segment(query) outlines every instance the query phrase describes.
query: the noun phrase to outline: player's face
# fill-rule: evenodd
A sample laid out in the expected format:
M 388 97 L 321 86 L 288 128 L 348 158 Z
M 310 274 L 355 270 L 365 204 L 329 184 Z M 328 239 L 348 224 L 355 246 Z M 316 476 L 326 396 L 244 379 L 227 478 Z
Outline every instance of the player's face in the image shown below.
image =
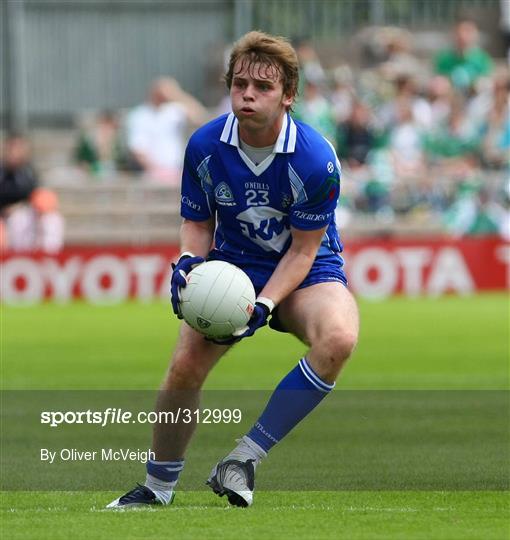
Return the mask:
M 230 92 L 233 111 L 239 122 L 241 133 L 245 132 L 252 133 L 264 131 L 276 133 L 275 141 L 279 132 L 284 112 L 292 104 L 293 98 L 285 95 L 284 96 L 280 73 L 274 66 L 260 63 L 253 63 L 245 58 L 240 58 L 234 66 L 234 73 Z M 274 140 L 267 143 L 272 144 Z

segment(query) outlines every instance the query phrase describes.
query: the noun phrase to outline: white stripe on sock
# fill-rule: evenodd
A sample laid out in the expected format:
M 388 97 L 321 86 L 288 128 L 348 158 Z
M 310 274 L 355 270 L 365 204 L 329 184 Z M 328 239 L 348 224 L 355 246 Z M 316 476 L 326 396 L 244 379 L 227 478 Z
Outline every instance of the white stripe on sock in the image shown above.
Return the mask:
M 334 387 L 336 383 L 330 384 L 326 383 L 315 374 L 307 362 L 306 358 L 302 358 L 299 362 L 299 365 L 302 371 L 305 376 L 315 387 L 321 391 L 326 393 L 331 391 Z

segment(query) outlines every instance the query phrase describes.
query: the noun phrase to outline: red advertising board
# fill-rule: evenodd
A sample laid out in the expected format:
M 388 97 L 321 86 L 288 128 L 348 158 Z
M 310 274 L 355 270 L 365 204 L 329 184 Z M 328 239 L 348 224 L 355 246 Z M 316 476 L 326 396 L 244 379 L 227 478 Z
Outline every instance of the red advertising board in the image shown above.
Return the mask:
M 178 246 L 120 247 L 68 247 L 56 256 L 42 253 L 4 254 L 0 257 L 1 287 L 1 300 L 6 303 L 34 304 L 49 299 L 59 302 L 67 302 L 77 297 L 92 303 L 116 303 L 132 298 L 144 301 L 167 297 L 169 289 L 170 264 L 178 254 Z M 479 291 L 504 290 L 509 288 L 510 244 L 496 237 L 454 240 L 441 238 L 422 240 L 366 240 L 347 243 L 345 252 L 346 270 L 351 288 L 355 294 L 366 297 L 383 298 L 394 294 L 417 295 L 469 294 Z
M 481 238 L 449 239 L 442 238 L 413 240 L 391 240 L 379 241 L 369 240 L 357 242 L 348 245 L 345 253 L 346 270 L 352 289 L 362 296 L 383 297 L 398 293 L 402 293 L 409 296 L 424 295 L 436 296 L 448 293 L 469 294 L 477 291 L 504 290 L 510 286 L 510 244 L 497 237 L 485 237 Z

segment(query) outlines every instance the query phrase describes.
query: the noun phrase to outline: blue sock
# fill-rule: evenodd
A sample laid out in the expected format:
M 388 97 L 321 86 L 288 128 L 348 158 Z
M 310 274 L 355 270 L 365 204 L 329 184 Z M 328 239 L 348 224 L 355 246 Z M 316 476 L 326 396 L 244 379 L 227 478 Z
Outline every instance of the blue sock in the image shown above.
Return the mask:
M 267 452 L 288 433 L 321 402 L 324 397 L 333 389 L 335 385 L 326 383 L 313 371 L 306 359 L 302 358 L 296 367 L 285 376 L 274 391 L 264 411 L 247 435 L 251 439 Z

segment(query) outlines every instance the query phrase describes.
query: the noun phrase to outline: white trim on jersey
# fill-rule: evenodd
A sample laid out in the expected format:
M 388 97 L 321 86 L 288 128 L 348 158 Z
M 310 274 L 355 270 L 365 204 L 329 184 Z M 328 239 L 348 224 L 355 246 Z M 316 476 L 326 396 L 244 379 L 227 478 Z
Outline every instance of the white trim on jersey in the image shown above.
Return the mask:
M 243 161 L 255 176 L 260 176 L 270 166 L 274 159 L 276 155 L 275 153 L 271 153 L 267 158 L 257 165 L 254 164 L 249 157 L 245 154 L 241 148 L 238 148 L 238 152 L 240 156 Z
M 284 115 L 282 127 L 274 148 L 274 153 L 293 153 L 295 150 L 297 131 L 296 125 L 288 113 Z
M 237 121 L 234 114 L 230 113 L 228 116 L 221 135 L 220 137 L 220 141 L 237 146 L 238 146 L 237 133 Z M 232 133 L 235 132 L 235 137 L 236 143 L 231 141 Z
M 273 150 L 273 154 L 280 153 L 293 153 L 295 150 L 297 135 L 297 129 L 295 123 L 288 113 L 286 113 L 283 119 L 282 127 L 281 129 Z M 238 120 L 232 112 L 228 116 L 220 137 L 220 141 L 234 146 L 240 149 L 238 131 Z
M 341 173 L 341 164 L 339 159 L 336 153 L 336 151 L 332 143 L 325 137 L 323 137 L 325 141 L 326 141 L 333 151 L 336 158 L 336 165 L 338 169 L 339 173 Z
M 308 199 L 304 185 L 298 174 L 295 171 L 289 163 L 288 167 L 289 179 L 293 196 L 293 200 L 295 204 L 301 204 L 307 201 Z

